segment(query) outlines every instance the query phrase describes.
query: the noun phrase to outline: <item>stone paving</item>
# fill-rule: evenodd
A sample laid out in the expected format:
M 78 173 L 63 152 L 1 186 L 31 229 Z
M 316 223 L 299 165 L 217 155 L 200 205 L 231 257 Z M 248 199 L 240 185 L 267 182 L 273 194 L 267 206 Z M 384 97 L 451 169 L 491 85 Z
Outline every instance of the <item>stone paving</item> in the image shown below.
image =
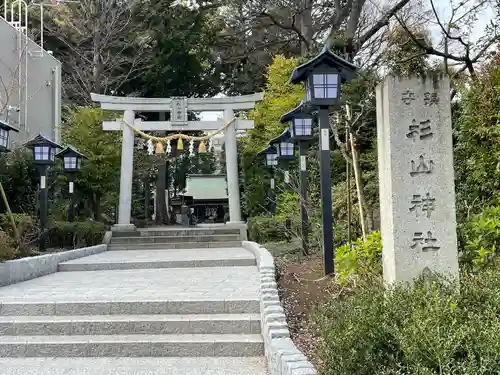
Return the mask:
M 118 262 L 122 263 L 141 262 L 149 262 L 153 257 L 155 262 L 168 261 L 188 261 L 211 260 L 219 259 L 223 260 L 236 259 L 254 259 L 254 256 L 248 251 L 242 248 L 225 248 L 221 249 L 215 248 L 213 249 L 172 249 L 167 252 L 152 250 L 144 250 L 121 252 L 120 251 L 106 252 L 65 262 L 67 264 L 102 263 Z
M 224 267 L 149 269 L 115 270 L 72 272 L 60 272 L 24 282 L 0 288 L 0 301 L 4 304 L 12 302 L 48 302 L 129 301 L 193 301 L 258 300 L 259 277 L 256 266 L 251 267 Z M 160 252 L 155 250 L 152 254 Z
M 0 288 L 0 358 L 0 366 L 2 375 L 106 375 L 110 374 L 135 375 L 177 374 L 208 375 L 265 375 L 259 308 L 259 275 L 256 265 L 230 266 L 232 260 L 253 262 L 253 254 L 244 248 L 228 248 L 218 249 L 150 250 L 107 252 L 67 262 L 72 265 L 87 265 L 120 264 L 129 269 L 112 269 L 60 272 L 17 284 Z M 222 266 L 200 267 L 202 261 L 222 261 L 228 262 Z M 161 263 L 165 268 L 151 268 L 151 263 Z M 177 262 L 187 262 L 192 264 L 184 263 L 179 269 Z

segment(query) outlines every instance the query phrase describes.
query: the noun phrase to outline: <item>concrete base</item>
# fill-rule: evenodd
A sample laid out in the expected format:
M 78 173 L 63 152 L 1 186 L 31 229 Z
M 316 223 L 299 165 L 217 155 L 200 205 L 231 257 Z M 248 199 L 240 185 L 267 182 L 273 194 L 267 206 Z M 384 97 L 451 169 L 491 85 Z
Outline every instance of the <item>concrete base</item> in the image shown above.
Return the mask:
M 111 241 L 112 236 L 112 232 L 110 231 L 106 231 L 104 236 L 103 239 L 102 244 L 109 245 Z
M 240 240 L 243 241 L 248 241 L 247 226 L 246 222 L 242 221 L 235 221 L 231 222 L 231 221 L 225 224 L 226 227 L 231 228 L 236 228 L 240 230 Z
M 111 231 L 114 232 L 131 232 L 136 231 L 137 227 L 133 224 L 116 224 L 111 227 Z
M 242 221 L 230 221 L 225 223 L 226 226 L 235 226 L 233 227 L 240 226 L 245 226 L 246 228 L 246 222 Z

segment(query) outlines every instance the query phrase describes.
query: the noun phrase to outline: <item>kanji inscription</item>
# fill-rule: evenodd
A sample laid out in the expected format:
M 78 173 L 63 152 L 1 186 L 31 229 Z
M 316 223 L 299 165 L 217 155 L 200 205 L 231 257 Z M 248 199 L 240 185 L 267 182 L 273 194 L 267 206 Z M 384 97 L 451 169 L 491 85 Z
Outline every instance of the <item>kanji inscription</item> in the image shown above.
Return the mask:
M 418 216 L 420 212 L 424 214 L 429 218 L 431 217 L 431 213 L 435 210 L 436 206 L 436 199 L 432 197 L 428 192 L 423 196 L 418 194 L 414 194 L 410 202 L 411 206 L 409 209 L 410 212 L 414 212 Z
M 428 230 L 425 237 L 423 232 L 415 232 L 412 239 L 412 243 L 410 246 L 411 249 L 415 249 L 420 248 L 423 252 L 436 251 L 440 249 L 440 246 L 437 246 L 437 239 L 433 237 L 432 232 Z
M 424 105 L 429 106 L 434 105 L 438 105 L 440 100 L 438 94 L 435 92 L 425 92 L 424 95 Z
M 186 99 L 181 97 L 177 98 L 172 98 L 171 107 L 171 121 L 174 123 L 186 123 L 187 121 L 187 116 Z
M 415 100 L 415 93 L 411 91 L 408 89 L 406 89 L 402 94 L 401 100 L 402 100 L 404 104 L 408 105 L 412 104 L 410 103 Z
M 421 174 L 428 174 L 432 173 L 433 168 L 434 164 L 433 160 L 425 161 L 425 158 L 421 155 L 420 155 L 418 163 L 418 165 L 416 161 L 412 160 L 411 161 L 411 169 L 410 174 L 411 176 L 415 176 Z
M 406 136 L 409 139 L 413 139 L 414 141 L 417 137 L 422 140 L 424 139 L 431 138 L 432 138 L 433 134 L 431 130 L 431 124 L 430 120 L 426 120 L 418 122 L 414 119 L 413 118 L 411 126 L 410 124 L 409 126 L 409 130 Z

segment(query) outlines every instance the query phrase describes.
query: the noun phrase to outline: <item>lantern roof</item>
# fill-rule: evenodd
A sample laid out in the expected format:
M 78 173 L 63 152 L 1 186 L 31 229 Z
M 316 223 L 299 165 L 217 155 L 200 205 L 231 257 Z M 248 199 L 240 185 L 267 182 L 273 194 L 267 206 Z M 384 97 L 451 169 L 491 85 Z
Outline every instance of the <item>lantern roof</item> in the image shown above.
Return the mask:
M 55 148 L 57 148 L 62 149 L 63 147 L 51 140 L 46 136 L 41 133 L 33 139 L 25 143 L 24 146 L 28 148 L 33 148 L 36 146 L 40 146 L 49 145 Z
M 290 121 L 294 119 L 297 115 L 301 114 L 302 115 L 308 115 L 312 117 L 312 114 L 309 113 L 307 109 L 309 108 L 306 105 L 303 100 L 302 100 L 299 105 L 283 115 L 280 119 L 280 123 L 285 123 Z
M 277 154 L 277 151 L 274 146 L 269 145 L 268 147 L 258 153 L 257 155 L 273 154 Z
M 343 83 L 352 79 L 357 69 L 355 65 L 348 61 L 333 53 L 325 46 L 320 54 L 305 63 L 298 66 L 293 70 L 290 78 L 290 82 L 296 84 L 305 81 L 307 77 L 313 69 L 324 67 L 334 68 L 337 69 Z
M 280 135 L 270 140 L 269 143 L 271 145 L 278 143 L 283 142 L 289 141 L 291 138 L 291 136 L 289 128 L 286 128 Z
M 79 151 L 73 146 L 69 144 L 65 146 L 65 148 L 56 154 L 56 157 L 61 158 L 69 154 L 74 154 L 72 155 L 80 157 L 84 159 L 88 159 L 85 154 L 84 154 Z
M 20 131 L 16 128 L 10 125 L 10 124 L 3 120 L 0 120 L 0 128 L 9 131 L 13 131 L 18 132 Z

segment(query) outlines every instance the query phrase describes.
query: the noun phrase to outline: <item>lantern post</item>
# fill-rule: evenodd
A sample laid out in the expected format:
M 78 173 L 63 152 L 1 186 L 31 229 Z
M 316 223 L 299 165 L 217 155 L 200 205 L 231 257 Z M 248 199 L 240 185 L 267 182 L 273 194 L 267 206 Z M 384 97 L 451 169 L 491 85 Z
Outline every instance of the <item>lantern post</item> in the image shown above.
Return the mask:
M 312 59 L 294 69 L 290 78 L 291 83 L 304 83 L 306 91 L 305 104 L 315 108 L 318 112 L 319 128 L 320 172 L 323 237 L 323 251 L 324 271 L 325 275 L 332 274 L 334 270 L 334 247 L 333 226 L 332 203 L 330 149 L 329 117 L 330 107 L 338 107 L 340 103 L 340 93 L 341 83 L 349 82 L 354 77 L 356 70 L 356 66 L 331 52 L 325 47 L 321 53 Z
M 308 241 L 309 228 L 307 208 L 307 192 L 308 188 L 307 171 L 307 154 L 308 146 L 313 138 L 313 134 L 314 116 L 310 113 L 302 101 L 300 105 L 282 116 L 280 121 L 283 123 L 289 123 L 289 128 L 290 140 L 299 144 L 299 170 L 300 192 L 300 211 L 301 223 L 302 245 L 303 255 L 309 255 L 309 239 Z
M 0 120 L 0 153 L 6 153 L 10 151 L 8 148 L 9 144 L 9 135 L 10 131 L 18 132 L 19 130 L 17 128 L 13 127 L 4 121 Z M 14 218 L 4 190 L 0 180 L 0 194 L 4 203 L 12 225 L 16 241 L 19 243 L 20 242 L 20 238 Z
M 276 215 L 276 203 L 275 180 L 275 169 L 278 164 L 278 154 L 276 149 L 272 146 L 268 146 L 267 148 L 258 153 L 258 155 L 263 155 L 265 158 L 265 165 L 270 169 L 271 175 L 269 200 L 270 198 L 270 211 L 272 215 Z
M 10 131 L 18 132 L 20 131 L 16 128 L 8 124 L 7 122 L 0 120 L 0 153 L 7 152 L 11 151 L 8 149 L 9 145 L 9 135 Z
M 40 134 L 36 137 L 24 144 L 25 147 L 32 150 L 33 158 L 34 162 L 38 167 L 40 175 L 40 231 L 41 233 L 39 241 L 39 251 L 45 251 L 46 247 L 46 231 L 48 211 L 48 196 L 47 175 L 47 171 L 50 166 L 54 165 L 56 150 L 63 148 L 42 134 Z
M 278 164 L 283 168 L 284 172 L 284 180 L 285 190 L 290 190 L 290 182 L 289 165 L 295 158 L 295 149 L 294 144 L 290 136 L 290 130 L 287 128 L 277 137 L 271 140 L 269 143 L 270 146 L 274 146 L 276 149 L 278 157 Z
M 69 185 L 70 203 L 68 211 L 68 221 L 73 222 L 75 217 L 74 210 L 75 205 L 74 192 L 74 188 L 75 174 L 81 170 L 83 166 L 83 160 L 88 158 L 87 157 L 71 145 L 68 145 L 55 156 L 63 160 L 63 170 L 69 174 Z

